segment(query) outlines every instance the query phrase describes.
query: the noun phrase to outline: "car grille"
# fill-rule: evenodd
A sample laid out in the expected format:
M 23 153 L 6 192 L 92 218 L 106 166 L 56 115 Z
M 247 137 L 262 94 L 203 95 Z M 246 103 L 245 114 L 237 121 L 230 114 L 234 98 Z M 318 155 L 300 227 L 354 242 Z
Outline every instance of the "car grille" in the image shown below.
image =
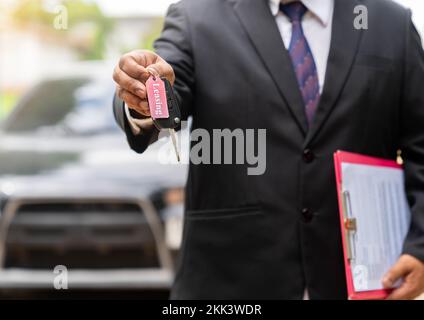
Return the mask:
M 6 243 L 6 251 L 5 268 L 53 268 L 57 265 L 64 265 L 71 268 L 143 268 L 158 267 L 159 261 L 154 235 L 145 215 L 138 204 L 128 201 L 73 201 L 66 202 L 22 203 L 18 208 L 9 230 Z

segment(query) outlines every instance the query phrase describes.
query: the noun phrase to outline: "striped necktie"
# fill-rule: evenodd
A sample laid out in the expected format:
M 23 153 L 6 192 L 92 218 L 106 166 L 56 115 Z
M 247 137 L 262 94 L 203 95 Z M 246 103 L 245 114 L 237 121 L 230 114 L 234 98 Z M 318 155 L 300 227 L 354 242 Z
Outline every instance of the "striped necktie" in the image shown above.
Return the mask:
M 290 20 L 292 24 L 292 36 L 288 51 L 292 61 L 296 75 L 299 87 L 303 97 L 308 124 L 310 126 L 313 120 L 319 101 L 320 97 L 318 75 L 316 66 L 313 55 L 303 31 L 301 22 L 304 15 L 308 10 L 300 0 L 286 4 L 280 4 L 280 9 Z

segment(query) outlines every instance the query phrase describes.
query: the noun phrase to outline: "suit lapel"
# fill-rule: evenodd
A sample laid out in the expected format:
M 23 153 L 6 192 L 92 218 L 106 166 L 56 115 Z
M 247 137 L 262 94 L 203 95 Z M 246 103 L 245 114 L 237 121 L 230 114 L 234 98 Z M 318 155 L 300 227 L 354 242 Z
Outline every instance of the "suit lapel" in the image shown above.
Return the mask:
M 267 0 L 231 0 L 236 14 L 276 85 L 289 108 L 299 127 L 306 137 L 304 145 L 309 144 L 319 131 L 333 109 L 347 80 L 359 46 L 362 31 L 354 28 L 353 24 L 354 18 L 354 7 L 358 4 L 357 0 L 335 0 L 335 4 L 332 31 L 332 37 L 324 86 L 319 105 L 313 122 L 308 131 L 303 99 L 300 92 L 289 54 L 285 47 L 275 20 L 270 11 Z
M 297 123 L 304 135 L 306 135 L 307 129 L 307 122 L 304 107 L 303 99 L 300 92 L 290 57 L 284 45 L 277 25 L 266 0 L 232 0 L 236 14 L 267 69 L 289 108 Z
M 313 123 L 311 125 L 304 143 L 305 146 L 309 144 L 319 131 L 333 109 L 340 95 L 347 80 L 359 47 L 362 31 L 355 29 L 353 24 L 354 18 L 354 7 L 358 4 L 356 0 L 335 0 L 335 4 L 333 20 L 331 45 L 327 65 L 326 77 L 323 90 Z

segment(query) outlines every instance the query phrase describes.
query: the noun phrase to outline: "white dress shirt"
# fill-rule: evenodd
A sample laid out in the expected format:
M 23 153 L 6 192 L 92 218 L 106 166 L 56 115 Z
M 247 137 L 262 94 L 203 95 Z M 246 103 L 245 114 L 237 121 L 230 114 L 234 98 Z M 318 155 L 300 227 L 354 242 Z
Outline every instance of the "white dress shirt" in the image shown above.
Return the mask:
M 302 23 L 303 30 L 312 52 L 317 69 L 320 91 L 322 94 L 324 83 L 331 40 L 334 5 L 334 0 L 302 0 L 301 2 L 309 9 L 303 18 Z M 270 9 L 275 18 L 285 46 L 288 49 L 291 40 L 292 32 L 292 25 L 289 19 L 279 9 L 280 2 L 287 3 L 294 0 L 269 0 Z M 135 119 L 130 115 L 127 105 L 125 103 L 125 113 L 130 125 L 132 132 L 136 135 L 140 134 L 143 127 L 143 120 Z

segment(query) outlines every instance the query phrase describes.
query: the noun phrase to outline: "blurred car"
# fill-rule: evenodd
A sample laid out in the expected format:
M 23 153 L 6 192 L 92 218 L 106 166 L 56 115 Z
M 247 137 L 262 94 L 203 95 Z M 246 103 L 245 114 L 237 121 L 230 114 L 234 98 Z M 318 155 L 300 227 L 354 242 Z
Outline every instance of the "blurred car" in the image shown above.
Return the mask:
M 114 86 L 107 76 L 89 74 L 85 75 L 78 74 L 46 79 L 27 92 L 1 126 L 0 131 L 0 290 L 53 289 L 54 267 L 61 264 L 69 270 L 69 289 L 112 290 L 138 289 L 143 290 L 168 290 L 172 282 L 173 268 L 172 249 L 178 249 L 178 222 L 182 214 L 182 188 L 185 183 L 187 169 L 185 165 L 159 163 L 158 158 L 164 147 L 164 143 L 157 143 L 142 155 L 138 155 L 129 149 L 124 134 L 115 123 L 111 109 Z M 164 235 L 168 228 L 177 235 Z M 173 239 L 174 246 L 170 249 L 168 238 Z M 166 220 L 172 221 L 172 227 L 167 226 Z

